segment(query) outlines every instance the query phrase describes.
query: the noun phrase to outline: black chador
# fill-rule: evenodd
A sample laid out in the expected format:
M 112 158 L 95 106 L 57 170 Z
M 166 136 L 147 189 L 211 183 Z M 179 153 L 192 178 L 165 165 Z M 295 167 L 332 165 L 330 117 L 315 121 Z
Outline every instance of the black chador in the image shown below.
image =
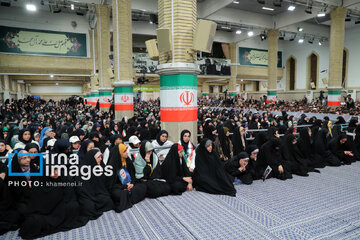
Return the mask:
M 176 143 L 177 144 L 173 144 L 164 161 L 162 165 L 161 164 L 163 178 L 171 185 L 172 194 L 179 195 L 186 191 L 188 182 L 184 181 L 184 177 L 190 177 L 191 175 L 185 161 L 184 157 L 180 158 L 179 154 L 179 150 L 184 151 L 182 146 Z
M 135 204 L 143 200 L 145 196 L 147 189 L 146 184 L 136 181 L 135 174 L 135 169 L 132 161 L 128 158 L 127 153 L 127 146 L 123 144 L 119 144 L 112 148 L 108 165 L 112 165 L 114 174 L 111 179 L 111 195 L 113 199 L 115 206 L 115 211 L 120 212 L 126 209 L 131 207 Z
M 221 161 L 218 156 L 213 150 L 213 144 L 211 140 L 207 139 L 203 139 L 200 144 L 196 151 L 196 166 L 193 177 L 194 185 L 196 190 L 205 192 L 213 194 L 217 194 L 234 196 L 236 195 L 236 191 L 231 180 L 231 177 L 226 173 L 224 169 Z

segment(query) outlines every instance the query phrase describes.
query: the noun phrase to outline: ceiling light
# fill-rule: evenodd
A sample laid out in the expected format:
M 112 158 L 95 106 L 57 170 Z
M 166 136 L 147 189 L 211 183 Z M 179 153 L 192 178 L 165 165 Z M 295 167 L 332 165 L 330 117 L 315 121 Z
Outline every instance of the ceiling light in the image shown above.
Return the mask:
M 308 14 L 312 14 L 312 7 L 310 6 L 308 6 L 305 10 L 306 13 Z
M 231 30 L 231 28 L 227 26 L 221 26 L 222 30 L 223 29 Z
M 318 45 L 321 46 L 322 45 L 322 41 L 321 43 L 320 39 Z
M 265 33 L 261 33 L 263 34 L 260 34 L 261 41 L 262 41 L 266 40 L 267 37 Z
M 148 22 L 151 24 L 153 24 L 153 21 L 151 20 Z
M 51 74 L 50 77 L 53 78 L 55 76 Z
M 56 83 L 57 87 L 59 84 L 60 83 Z
M 239 1 L 233 1 L 234 4 L 239 4 Z
M 317 17 L 325 17 L 326 15 L 326 13 L 324 12 L 319 12 L 317 15 Z
M 274 6 L 277 7 L 281 7 L 282 5 L 282 0 L 274 0 L 273 3 Z
M 254 35 L 254 32 L 252 31 L 250 31 L 246 34 L 250 37 Z
M 294 11 L 296 7 L 294 6 L 296 5 L 291 5 L 288 7 L 288 11 Z
M 266 7 L 262 7 L 263 10 L 274 11 L 274 9 L 272 8 Z
M 304 30 L 303 27 L 298 27 L 298 31 L 301 32 Z
M 265 0 L 258 0 L 256 1 L 260 4 L 265 4 Z
M 33 4 L 26 4 L 26 9 L 29 11 L 36 11 L 36 6 Z
M 71 4 L 71 10 L 74 10 L 75 7 L 74 4 Z
M 241 30 L 237 30 L 236 33 L 238 35 L 239 35 L 243 32 Z
M 302 39 L 301 37 L 298 41 L 299 43 L 303 43 L 304 41 L 303 37 Z

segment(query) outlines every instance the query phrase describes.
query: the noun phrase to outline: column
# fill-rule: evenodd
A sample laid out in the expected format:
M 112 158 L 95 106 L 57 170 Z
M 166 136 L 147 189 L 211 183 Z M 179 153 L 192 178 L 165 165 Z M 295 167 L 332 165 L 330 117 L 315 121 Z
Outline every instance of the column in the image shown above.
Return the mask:
M 30 88 L 31 84 L 26 84 L 26 92 L 27 96 L 31 96 Z
M 214 85 L 213 88 L 213 92 L 216 98 L 217 97 L 218 98 L 220 94 L 219 93 L 219 86 L 218 85 Z
M 268 30 L 268 86 L 267 99 L 267 103 L 274 102 L 277 100 L 277 76 L 278 54 L 278 30 L 274 29 L 270 29 L 272 30 Z
M 100 83 L 99 79 L 100 77 L 97 71 L 98 69 L 99 71 L 99 52 L 98 37 L 97 30 L 99 29 L 94 29 L 90 30 L 89 34 L 91 34 L 91 51 L 93 63 L 93 67 L 92 74 L 93 76 L 90 77 L 90 87 L 87 96 L 87 101 L 88 105 L 95 106 L 96 106 L 97 101 L 99 98 L 99 91 L 98 91 Z
M 99 93 L 98 97 L 99 101 L 100 111 L 107 111 L 111 105 L 112 95 L 111 80 L 107 70 L 111 67 L 109 58 L 110 52 L 110 7 L 103 5 L 96 5 L 97 24 L 98 50 L 99 68 L 99 72 L 100 88 L 98 89 Z
M 3 97 L 4 103 L 6 99 L 12 100 L 10 98 L 10 85 L 9 80 L 10 82 L 8 75 L 4 75 L 3 77 L 4 83 L 4 93 Z
M 335 108 L 341 105 L 341 101 L 342 79 L 343 53 L 344 44 L 345 28 L 345 20 L 347 9 L 343 7 L 334 8 L 330 13 L 331 20 L 330 41 L 329 71 L 328 92 L 328 106 Z
M 166 28 L 170 29 L 172 42 L 172 49 L 170 53 L 160 52 L 160 64 L 158 67 L 158 72 L 160 76 L 160 93 L 161 127 L 169 132 L 169 140 L 177 142 L 183 129 L 188 129 L 191 133 L 192 141 L 197 142 L 197 76 L 200 72 L 199 68 L 196 63 L 196 52 L 192 51 L 194 33 L 196 29 L 197 13 L 197 0 L 158 0 L 159 18 L 159 28 Z
M 88 103 L 89 105 L 96 106 L 97 101 L 99 98 L 99 82 L 98 77 L 94 76 L 90 78 L 91 80 L 91 84 L 90 82 L 91 88 L 91 90 L 89 94 Z
M 209 83 L 205 82 L 203 82 L 202 87 L 202 96 L 204 96 L 208 97 L 209 95 Z
M 134 114 L 134 100 L 133 88 L 134 84 L 133 80 L 132 39 L 132 21 L 131 0 L 112 0 L 113 12 L 113 38 L 114 60 L 114 84 L 113 82 L 114 90 L 115 116 L 115 121 L 121 121 L 124 117 L 131 118 Z
M 22 99 L 23 99 L 22 91 L 21 86 L 24 82 L 23 80 L 18 80 L 17 83 L 17 100 Z
M 231 76 L 229 81 L 228 92 L 228 96 L 233 97 L 237 95 L 236 88 L 237 70 L 237 58 L 236 60 L 237 50 L 236 43 L 231 43 L 230 46 L 230 50 L 231 68 Z

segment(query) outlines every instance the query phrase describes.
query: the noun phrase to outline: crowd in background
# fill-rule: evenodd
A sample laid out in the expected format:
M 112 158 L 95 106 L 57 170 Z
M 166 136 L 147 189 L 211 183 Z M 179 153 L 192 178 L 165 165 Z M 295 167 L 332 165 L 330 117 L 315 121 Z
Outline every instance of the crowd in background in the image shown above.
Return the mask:
M 7 101 L 1 106 L 0 117 L 1 126 L 0 133 L 0 234 L 20 228 L 19 235 L 24 238 L 34 238 L 82 226 L 90 220 L 96 219 L 104 212 L 112 210 L 120 212 L 131 207 L 146 197 L 153 198 L 169 195 L 178 195 L 194 189 L 213 194 L 236 195 L 234 184 L 250 184 L 255 180 L 264 180 L 271 177 L 283 180 L 290 179 L 293 175 L 308 176 L 310 172 L 320 173 L 319 169 L 328 166 L 339 166 L 360 160 L 360 127 L 358 123 L 359 103 L 346 104 L 334 110 L 324 107 L 321 101 L 308 103 L 306 100 L 266 104 L 266 99 L 216 98 L 203 97 L 198 100 L 198 133 L 192 133 L 185 129 L 177 136 L 170 136 L 174 141 L 170 141 L 167 129 L 161 129 L 159 100 L 139 101 L 135 103 L 134 117 L 114 121 L 114 111 L 103 112 L 97 107 L 86 106 L 81 98 L 72 98 L 58 102 L 29 98 L 21 100 Z M 74 177 L 64 176 L 60 166 L 48 176 L 8 176 L 8 169 L 11 163 L 11 172 L 26 173 L 38 173 L 42 163 L 38 157 L 21 156 L 25 153 L 47 152 L 60 162 L 56 155 L 62 153 L 68 156 L 75 154 L 79 157 L 78 167 L 88 166 L 94 168 L 111 166 L 114 173 L 110 176 L 102 175 L 85 180 L 78 176 Z M 332 121 L 327 117 L 319 119 L 305 115 L 312 112 L 338 114 L 337 121 Z M 298 120 L 287 112 L 304 112 Z M 78 183 L 76 187 L 65 185 L 54 187 L 56 183 Z M 10 184 L 16 181 L 25 182 L 25 186 L 15 186 Z M 34 180 L 43 183 L 39 188 L 31 185 Z M 341 115 L 354 115 L 347 123 Z M 262 110 L 262 114 L 248 109 Z M 62 163 L 65 169 L 70 168 L 66 163 Z M 219 107 L 212 110 L 206 107 Z M 274 110 L 282 114 L 273 114 Z M 11 159 L 7 157 L 15 153 Z

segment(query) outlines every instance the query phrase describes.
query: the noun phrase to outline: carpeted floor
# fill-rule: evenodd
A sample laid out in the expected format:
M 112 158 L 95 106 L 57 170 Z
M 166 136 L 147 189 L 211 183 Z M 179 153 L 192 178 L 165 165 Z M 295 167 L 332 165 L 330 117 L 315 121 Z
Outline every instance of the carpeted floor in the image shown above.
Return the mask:
M 195 191 L 185 193 L 181 196 L 170 196 L 157 199 L 148 199 L 117 215 L 114 211 L 103 214 L 98 220 L 89 222 L 85 227 L 45 237 L 44 239 L 167 239 L 337 239 L 360 239 L 360 161 L 349 166 L 335 167 L 328 167 L 321 169 L 321 173 L 310 173 L 309 177 L 294 176 L 291 180 L 283 181 L 272 179 L 264 181 L 256 181 L 251 186 L 237 185 L 237 197 L 211 195 Z M 17 232 L 11 232 L 0 237 L 0 239 L 17 239 Z

